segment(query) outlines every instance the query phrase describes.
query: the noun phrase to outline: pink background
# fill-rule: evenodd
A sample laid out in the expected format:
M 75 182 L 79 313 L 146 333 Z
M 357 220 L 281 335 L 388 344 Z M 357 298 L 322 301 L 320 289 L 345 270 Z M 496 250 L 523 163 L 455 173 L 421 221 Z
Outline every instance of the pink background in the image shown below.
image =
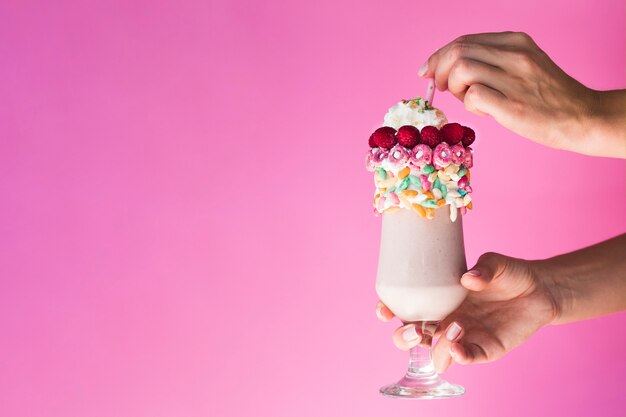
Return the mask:
M 463 32 L 526 30 L 567 72 L 595 89 L 624 88 L 624 1 L 560 1 L 396 2 L 344 0 L 296 2 L 286 1 L 235 1 L 51 2 L 3 1 L 0 5 L 0 416 L 418 416 L 623 416 L 625 314 L 545 329 L 496 364 L 452 368 L 446 376 L 468 388 L 463 398 L 434 402 L 401 402 L 379 397 L 378 387 L 401 376 L 407 357 L 391 344 L 392 325 L 376 321 L 374 284 L 380 224 L 371 212 L 372 182 L 362 163 L 367 137 L 393 102 L 423 93 L 427 84 L 415 74 L 430 53 Z M 473 126 L 477 132 L 474 211 L 465 219 L 468 262 L 489 249 L 520 257 L 545 257 L 603 240 L 626 230 L 624 161 L 581 156 L 543 148 L 506 131 L 490 119 L 469 115 L 453 97 L 439 93 L 434 100 L 454 120 Z

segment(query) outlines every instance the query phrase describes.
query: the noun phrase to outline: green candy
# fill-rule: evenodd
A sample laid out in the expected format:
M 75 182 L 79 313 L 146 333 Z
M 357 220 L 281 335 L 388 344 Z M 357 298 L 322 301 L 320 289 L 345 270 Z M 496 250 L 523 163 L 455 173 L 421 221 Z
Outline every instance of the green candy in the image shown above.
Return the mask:
M 435 169 L 433 165 L 425 165 L 422 169 L 422 173 L 427 175 L 433 172 Z
M 377 168 L 377 173 L 380 180 L 385 180 L 387 177 L 386 171 L 382 168 Z
M 404 178 L 397 187 L 397 190 L 400 191 L 407 189 L 409 185 L 409 181 L 408 177 L 406 178 Z
M 387 189 L 384 194 L 387 194 L 391 192 L 395 192 L 396 191 L 396 187 L 394 186 L 392 186 L 388 188 Z
M 420 186 L 421 188 L 421 181 L 418 176 L 413 175 L 410 175 L 406 178 L 408 178 L 410 183 L 416 185 Z
M 433 185 L 434 188 L 440 188 L 441 183 L 438 177 L 436 178 L 435 179 Z
M 428 208 L 436 208 L 438 207 L 435 201 L 433 200 L 426 200 L 422 202 L 421 201 L 421 205 Z
M 468 171 L 464 168 L 463 168 L 459 170 L 457 174 L 459 177 L 463 177 L 467 172 Z
M 447 188 L 445 184 L 440 184 L 439 186 L 439 190 L 440 190 L 442 194 L 442 198 L 444 198 L 445 199 L 447 195 Z

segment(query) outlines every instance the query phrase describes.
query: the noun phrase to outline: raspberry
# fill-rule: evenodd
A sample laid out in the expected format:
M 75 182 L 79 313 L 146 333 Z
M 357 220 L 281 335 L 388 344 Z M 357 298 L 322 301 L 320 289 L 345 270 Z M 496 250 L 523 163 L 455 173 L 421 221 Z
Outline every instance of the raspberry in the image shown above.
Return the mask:
M 370 148 L 374 148 L 377 147 L 377 146 L 374 139 L 374 135 L 372 133 L 369 138 L 368 143 L 370 147 Z
M 444 142 L 448 143 L 449 145 L 453 145 L 459 143 L 463 139 L 464 135 L 464 127 L 457 123 L 446 123 L 441 129 L 441 133 Z
M 396 130 L 393 128 L 384 126 L 379 128 L 374 131 L 370 138 L 370 147 L 372 142 L 376 146 L 387 149 L 390 149 L 396 144 L 397 140 L 395 136 Z
M 421 136 L 419 130 L 414 126 L 410 125 L 406 125 L 398 128 L 397 135 L 398 143 L 406 148 L 412 149 L 414 147 L 420 142 Z
M 475 140 L 475 134 L 474 130 L 468 127 L 463 127 L 464 131 L 464 134 L 462 140 L 462 144 L 467 147 L 468 146 L 472 144 Z
M 434 126 L 425 126 L 421 131 L 421 139 L 423 143 L 433 148 L 441 142 L 442 140 L 440 131 Z

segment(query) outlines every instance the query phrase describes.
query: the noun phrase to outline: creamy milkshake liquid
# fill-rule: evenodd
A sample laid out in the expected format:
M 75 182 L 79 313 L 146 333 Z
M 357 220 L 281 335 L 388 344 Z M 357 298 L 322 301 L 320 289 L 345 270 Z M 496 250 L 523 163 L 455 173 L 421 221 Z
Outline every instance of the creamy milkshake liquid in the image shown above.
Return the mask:
M 403 209 L 390 213 L 382 213 L 382 230 L 376 289 L 378 295 L 397 317 L 406 322 L 442 320 L 459 306 L 466 297 L 467 290 L 460 285 L 460 277 L 466 270 L 462 223 L 462 215 L 452 222 L 449 216 L 439 212 L 433 219 L 423 219 L 410 210 Z M 448 212 L 448 207 L 444 207 L 436 211 Z

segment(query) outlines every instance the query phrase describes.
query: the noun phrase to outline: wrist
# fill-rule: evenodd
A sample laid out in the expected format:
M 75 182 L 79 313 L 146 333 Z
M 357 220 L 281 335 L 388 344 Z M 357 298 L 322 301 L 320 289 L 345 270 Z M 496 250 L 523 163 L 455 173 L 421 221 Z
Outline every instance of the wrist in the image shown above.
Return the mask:
M 587 108 L 580 118 L 580 132 L 582 132 L 578 145 L 580 152 L 588 155 L 626 158 L 626 142 L 624 138 L 626 131 L 626 90 L 599 91 L 588 89 Z
M 567 284 L 567 280 L 555 272 L 559 268 L 555 268 L 552 259 L 531 261 L 530 266 L 537 283 L 538 287 L 546 299 L 547 303 L 551 308 L 548 313 L 547 324 L 557 324 L 567 322 L 567 317 L 568 313 L 571 309 L 573 299 L 571 290 Z

